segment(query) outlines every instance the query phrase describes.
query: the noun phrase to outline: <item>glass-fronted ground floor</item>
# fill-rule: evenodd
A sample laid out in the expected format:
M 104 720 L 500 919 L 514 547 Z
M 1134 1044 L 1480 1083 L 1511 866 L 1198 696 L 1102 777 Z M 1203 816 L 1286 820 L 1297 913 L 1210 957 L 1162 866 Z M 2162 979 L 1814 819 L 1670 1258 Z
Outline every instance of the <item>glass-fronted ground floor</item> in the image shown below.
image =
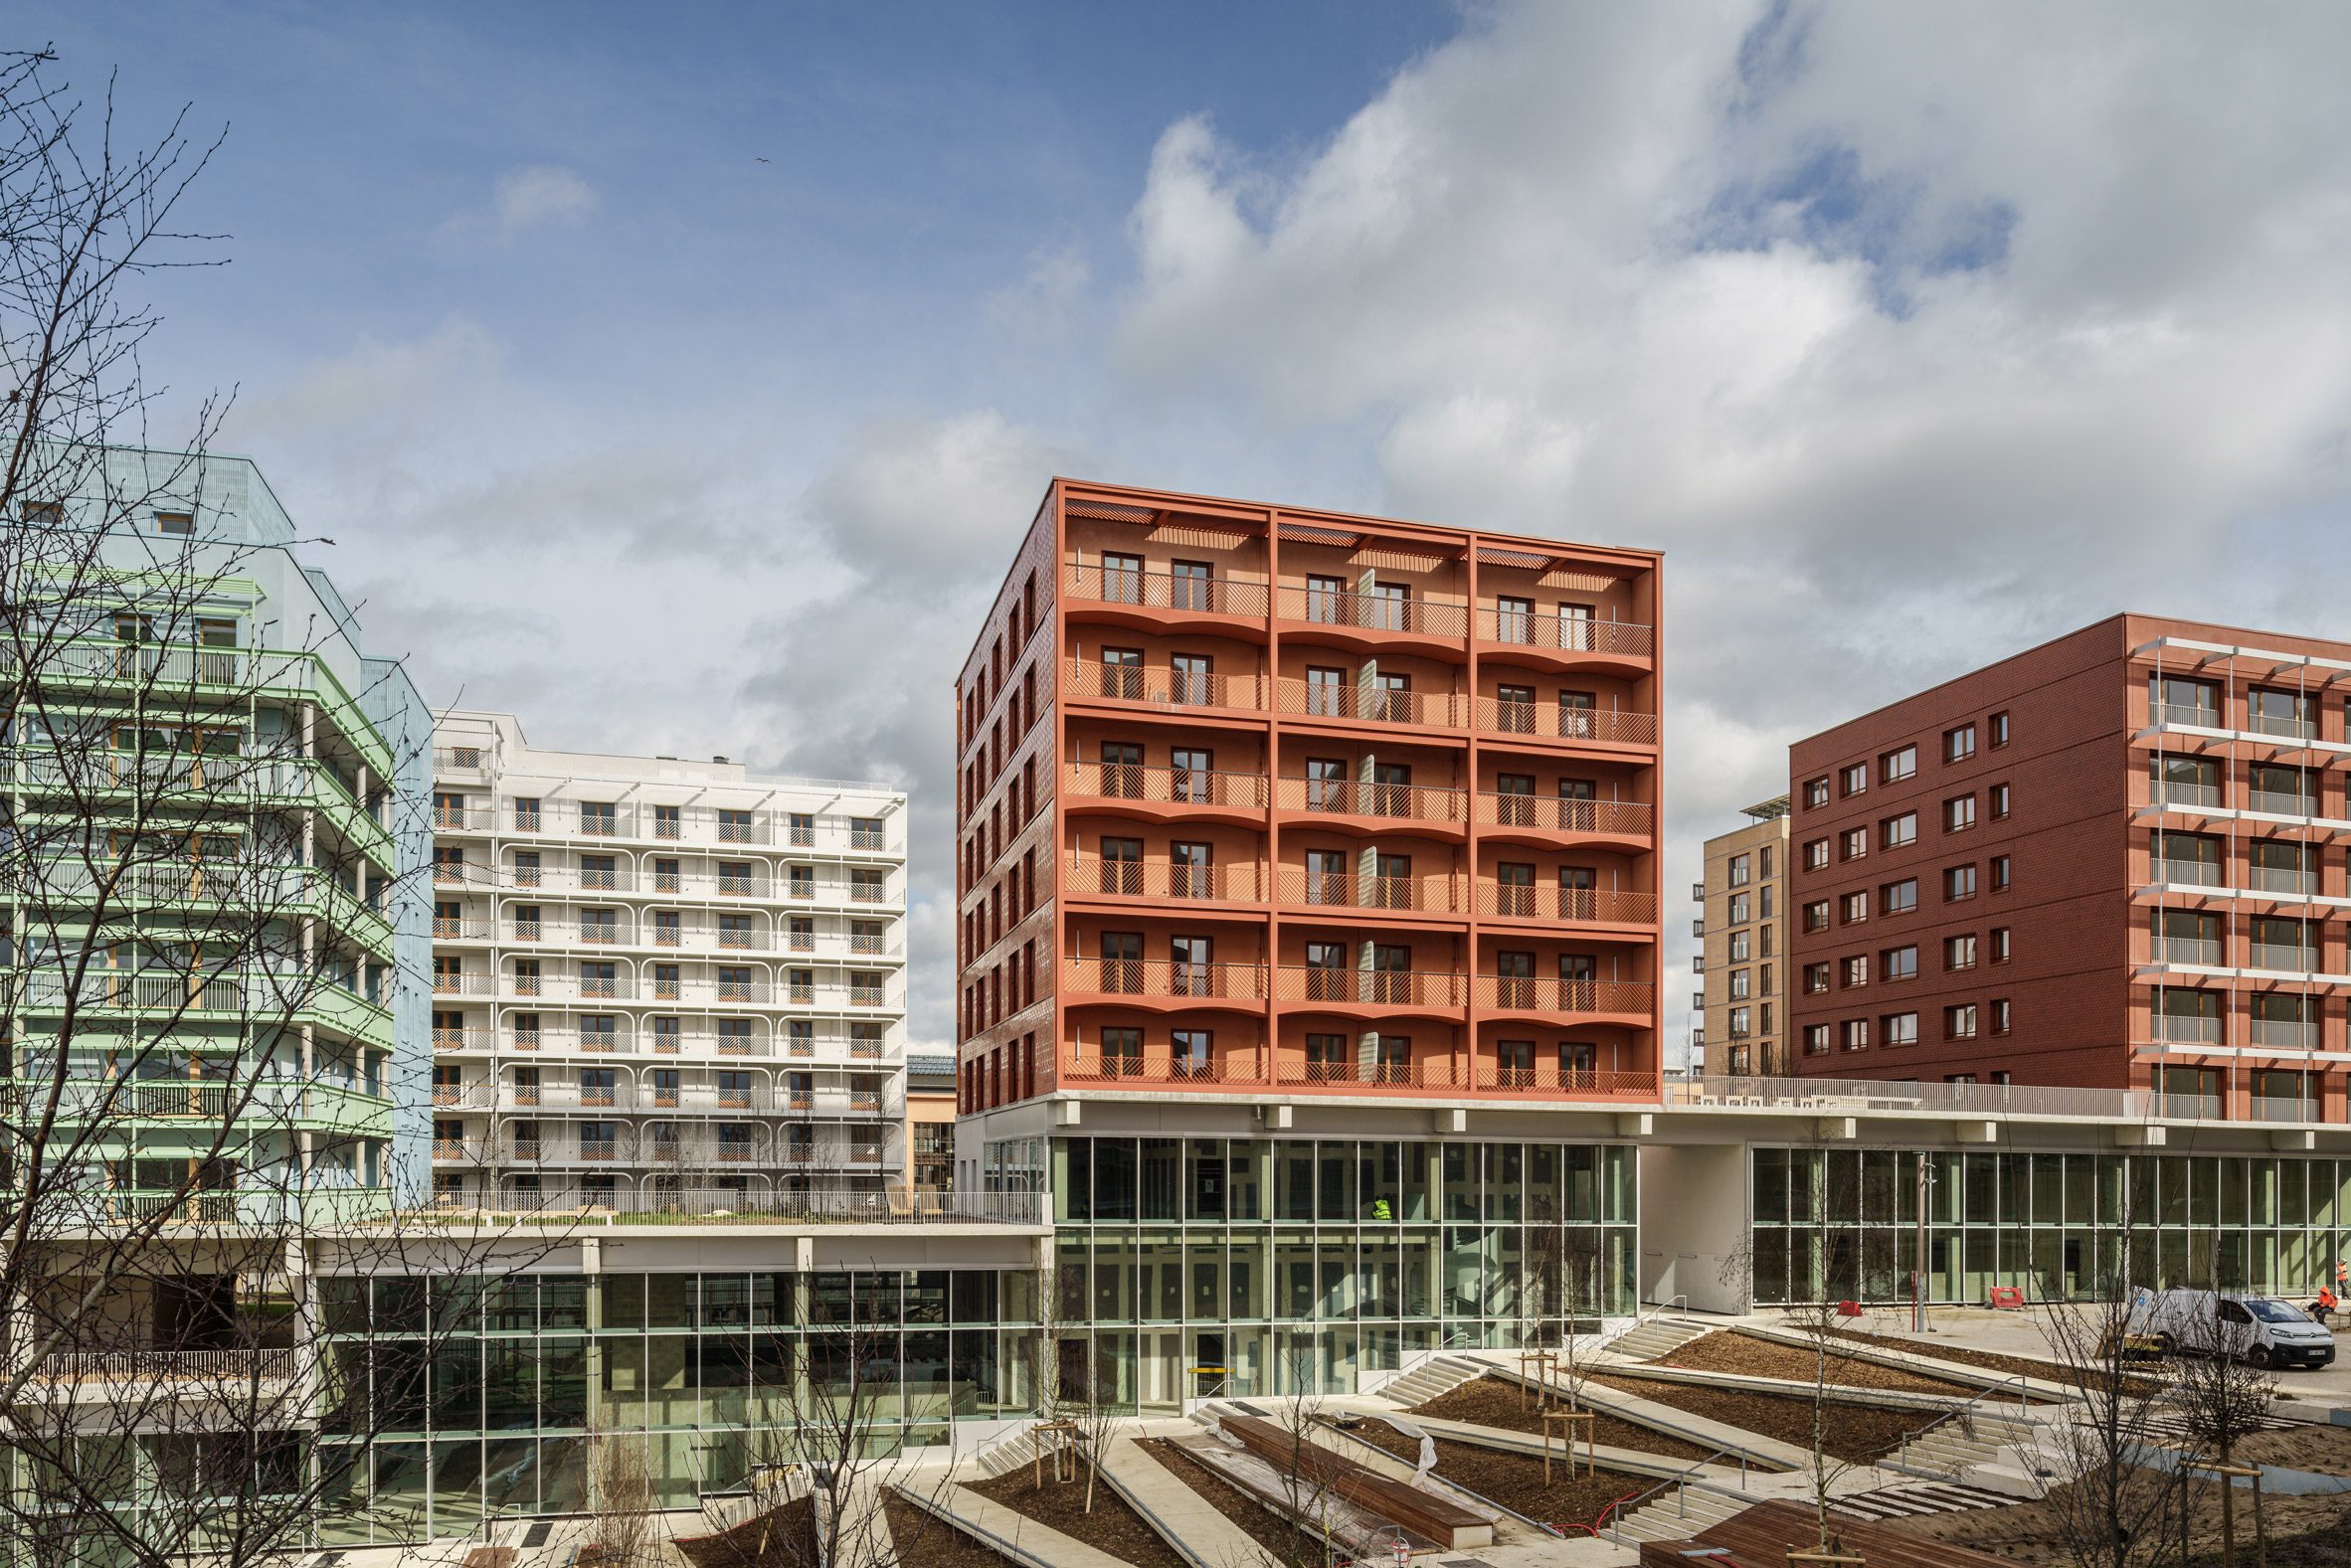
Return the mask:
M 1755 1306 L 1822 1300 L 1906 1301 L 1919 1252 L 1920 1162 L 1925 1164 L 1923 1240 L 1929 1302 L 1981 1305 L 1995 1286 L 2017 1286 L 2030 1299 L 2093 1297 L 2112 1283 L 2159 1288 L 2175 1285 L 2309 1297 L 2351 1251 L 2351 1160 L 2301 1155 L 2134 1151 L 2105 1152 L 1904 1151 L 1757 1145 L 1748 1150 L 1752 1238 L 1749 1284 Z

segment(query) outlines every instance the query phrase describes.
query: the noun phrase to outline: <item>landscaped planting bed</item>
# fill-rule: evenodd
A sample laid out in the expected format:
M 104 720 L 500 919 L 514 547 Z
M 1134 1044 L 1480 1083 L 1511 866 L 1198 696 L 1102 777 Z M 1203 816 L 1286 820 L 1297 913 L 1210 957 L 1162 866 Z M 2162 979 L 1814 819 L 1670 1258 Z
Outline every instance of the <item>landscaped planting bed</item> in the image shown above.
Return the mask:
M 1410 1414 L 1540 1436 L 1543 1428 L 1531 1395 L 1515 1384 L 1496 1377 L 1479 1377 L 1413 1409 Z M 1698 1462 L 1712 1452 L 1689 1441 L 1659 1433 L 1603 1412 L 1593 1422 L 1593 1441 L 1600 1446 Z M 1582 1423 L 1574 1424 L 1580 1438 Z
M 1070 1479 L 1056 1481 L 1051 1459 L 1047 1458 L 1040 1487 L 1035 1467 L 1026 1466 L 985 1482 L 965 1482 L 968 1488 L 997 1504 L 1139 1568 L 1188 1568 L 1184 1560 L 1103 1478 L 1095 1478 L 1092 1511 L 1085 1510 L 1088 1467 L 1083 1460 L 1064 1461 L 1063 1473 Z
M 2076 1386 L 2078 1379 L 2072 1371 L 2059 1361 L 1993 1352 L 1934 1341 L 1848 1330 L 1844 1337 L 1959 1364 L 2009 1374 L 2019 1374 L 2064 1387 Z M 2090 1367 L 2085 1380 L 2091 1388 L 2103 1385 L 2103 1372 Z M 2152 1385 L 2135 1379 L 2135 1392 L 2151 1392 Z
M 1139 1448 L 1192 1488 L 1268 1553 L 1274 1563 L 1290 1562 L 1300 1557 L 1303 1538 L 1287 1519 L 1253 1497 L 1241 1491 L 1172 1442 L 1164 1439 L 1137 1440 Z
M 1571 1479 L 1564 1457 L 1554 1457 L 1548 1482 L 1541 1460 L 1439 1437 L 1434 1439 L 1437 1453 L 1434 1474 L 1516 1513 L 1569 1531 L 1590 1528 L 1613 1502 L 1640 1494 L 1659 1484 L 1659 1478 L 1602 1470 L 1595 1472 L 1579 1463 Z M 1350 1431 L 1409 1464 L 1418 1464 L 1419 1443 L 1382 1421 L 1368 1418 Z
M 885 1493 L 883 1500 L 885 1518 L 898 1554 L 898 1568 L 1018 1568 L 1012 1560 L 943 1520 L 893 1494 Z
M 1810 1398 L 1750 1392 L 1708 1385 L 1642 1378 L 1624 1373 L 1594 1374 L 1589 1381 L 1659 1404 L 1675 1408 L 1809 1451 L 1814 1441 L 1815 1410 Z M 1929 1410 L 1899 1410 L 1831 1401 L 1823 1425 L 1823 1449 L 1834 1458 L 1853 1463 L 1870 1463 L 1898 1449 L 1904 1435 L 1921 1430 L 1942 1418 L 1945 1412 Z
M 1649 1363 L 1654 1366 L 1812 1382 L 1821 1371 L 1814 1350 L 1731 1330 L 1719 1330 L 1704 1335 Z M 1840 1386 L 1878 1390 L 1971 1397 L 1981 1391 L 1975 1386 L 1937 1378 L 1830 1351 L 1826 1361 L 1826 1380 Z

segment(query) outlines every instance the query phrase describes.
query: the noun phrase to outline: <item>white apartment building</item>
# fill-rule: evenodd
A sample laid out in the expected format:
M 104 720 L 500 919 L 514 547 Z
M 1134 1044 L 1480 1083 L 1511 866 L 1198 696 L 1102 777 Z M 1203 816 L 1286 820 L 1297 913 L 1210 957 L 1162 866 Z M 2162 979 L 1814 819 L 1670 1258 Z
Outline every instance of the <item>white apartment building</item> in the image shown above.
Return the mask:
M 905 794 L 880 785 L 752 776 L 738 763 L 565 753 L 530 747 L 513 715 L 452 711 L 439 716 L 435 734 L 434 997 L 434 1169 L 440 1199 L 471 1206 L 708 1208 L 903 1180 L 907 1164 L 905 1034 Z

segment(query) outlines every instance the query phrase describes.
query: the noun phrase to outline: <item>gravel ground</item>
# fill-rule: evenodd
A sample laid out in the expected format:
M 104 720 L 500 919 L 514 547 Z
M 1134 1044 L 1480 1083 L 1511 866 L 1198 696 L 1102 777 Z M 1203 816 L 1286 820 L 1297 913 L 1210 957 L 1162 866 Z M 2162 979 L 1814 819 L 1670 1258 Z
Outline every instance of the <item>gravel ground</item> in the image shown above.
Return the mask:
M 1811 1382 L 1817 1374 L 1816 1357 L 1812 1350 L 1775 1342 L 1733 1330 L 1715 1330 L 1648 1364 L 1666 1367 L 1786 1379 Z M 1876 1390 L 1965 1396 L 1979 1392 L 1975 1387 L 1833 1353 L 1827 1358 L 1827 1379 L 1841 1386 Z
M 1096 1481 L 1092 1512 L 1084 1511 L 1088 1466 L 1081 1460 L 1070 1467 L 1071 1480 L 1056 1482 L 1048 1467 L 1041 1488 L 1035 1484 L 1033 1470 L 1027 1467 L 984 1482 L 966 1482 L 966 1487 L 996 1503 L 1139 1568 L 1187 1568 L 1186 1562 L 1104 1481 Z
M 1809 1399 L 1640 1378 L 1629 1373 L 1592 1374 L 1592 1382 L 1809 1450 L 1813 1441 L 1814 1409 Z M 1856 1463 L 1872 1462 L 1899 1447 L 1903 1434 L 1921 1429 L 1941 1418 L 1941 1412 L 1893 1410 L 1831 1402 L 1826 1423 L 1824 1447 L 1836 1459 Z
M 899 1568 L 1016 1568 L 1012 1561 L 987 1545 L 892 1494 L 885 1494 L 883 1501 L 885 1517 L 897 1549 Z
M 2063 1513 L 2050 1499 L 2002 1507 L 1888 1521 L 1891 1526 L 1931 1538 L 1952 1541 L 2021 1563 L 2069 1568 L 2077 1561 L 2058 1522 Z M 2264 1497 L 2263 1512 L 2269 1541 L 2268 1562 L 2275 1568 L 2351 1568 L 2351 1525 L 2346 1522 L 2344 1497 L 2338 1496 Z M 2222 1537 L 2218 1486 L 2200 1485 L 2191 1520 L 2192 1568 L 2217 1564 Z M 2250 1492 L 2240 1492 L 2237 1502 L 2237 1563 L 2248 1566 L 2254 1561 Z M 2174 1510 L 2168 1530 L 2177 1532 L 2177 1514 Z M 2170 1552 L 2177 1554 L 2176 1534 Z M 2176 1554 L 2163 1559 L 2176 1564 Z
M 1236 1488 L 1167 1439 L 1139 1440 L 1139 1448 L 1192 1488 L 1260 1546 L 1274 1563 L 1284 1563 L 1305 1557 L 1307 1544 L 1285 1518 Z M 1319 1561 L 1319 1549 L 1312 1554 Z
M 1517 1385 L 1492 1377 L 1480 1377 L 1414 1409 L 1408 1413 L 1540 1436 L 1543 1427 L 1532 1405 Z M 1694 1461 L 1706 1459 L 1711 1451 L 1679 1438 L 1667 1436 L 1609 1414 L 1600 1414 L 1594 1423 L 1594 1440 L 1601 1446 Z
M 2240 1463 L 2261 1463 L 2351 1478 L 2351 1428 L 2329 1425 L 2299 1425 L 2290 1428 L 2261 1431 L 2238 1441 L 2233 1448 L 2233 1458 Z M 2347 1518 L 2351 1518 L 2351 1498 L 2338 1498 L 2344 1502 Z

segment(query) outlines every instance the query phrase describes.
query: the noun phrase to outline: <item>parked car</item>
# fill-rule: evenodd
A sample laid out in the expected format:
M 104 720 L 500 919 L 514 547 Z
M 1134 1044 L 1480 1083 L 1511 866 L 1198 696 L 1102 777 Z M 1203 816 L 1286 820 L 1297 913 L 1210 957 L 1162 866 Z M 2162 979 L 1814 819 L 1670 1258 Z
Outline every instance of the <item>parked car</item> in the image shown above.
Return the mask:
M 2127 1332 L 2150 1337 L 2166 1353 L 2229 1354 L 2257 1367 L 2320 1367 L 2330 1364 L 2335 1354 L 2334 1335 L 2295 1304 L 2273 1298 L 2176 1288 L 2145 1295 L 2133 1307 Z

